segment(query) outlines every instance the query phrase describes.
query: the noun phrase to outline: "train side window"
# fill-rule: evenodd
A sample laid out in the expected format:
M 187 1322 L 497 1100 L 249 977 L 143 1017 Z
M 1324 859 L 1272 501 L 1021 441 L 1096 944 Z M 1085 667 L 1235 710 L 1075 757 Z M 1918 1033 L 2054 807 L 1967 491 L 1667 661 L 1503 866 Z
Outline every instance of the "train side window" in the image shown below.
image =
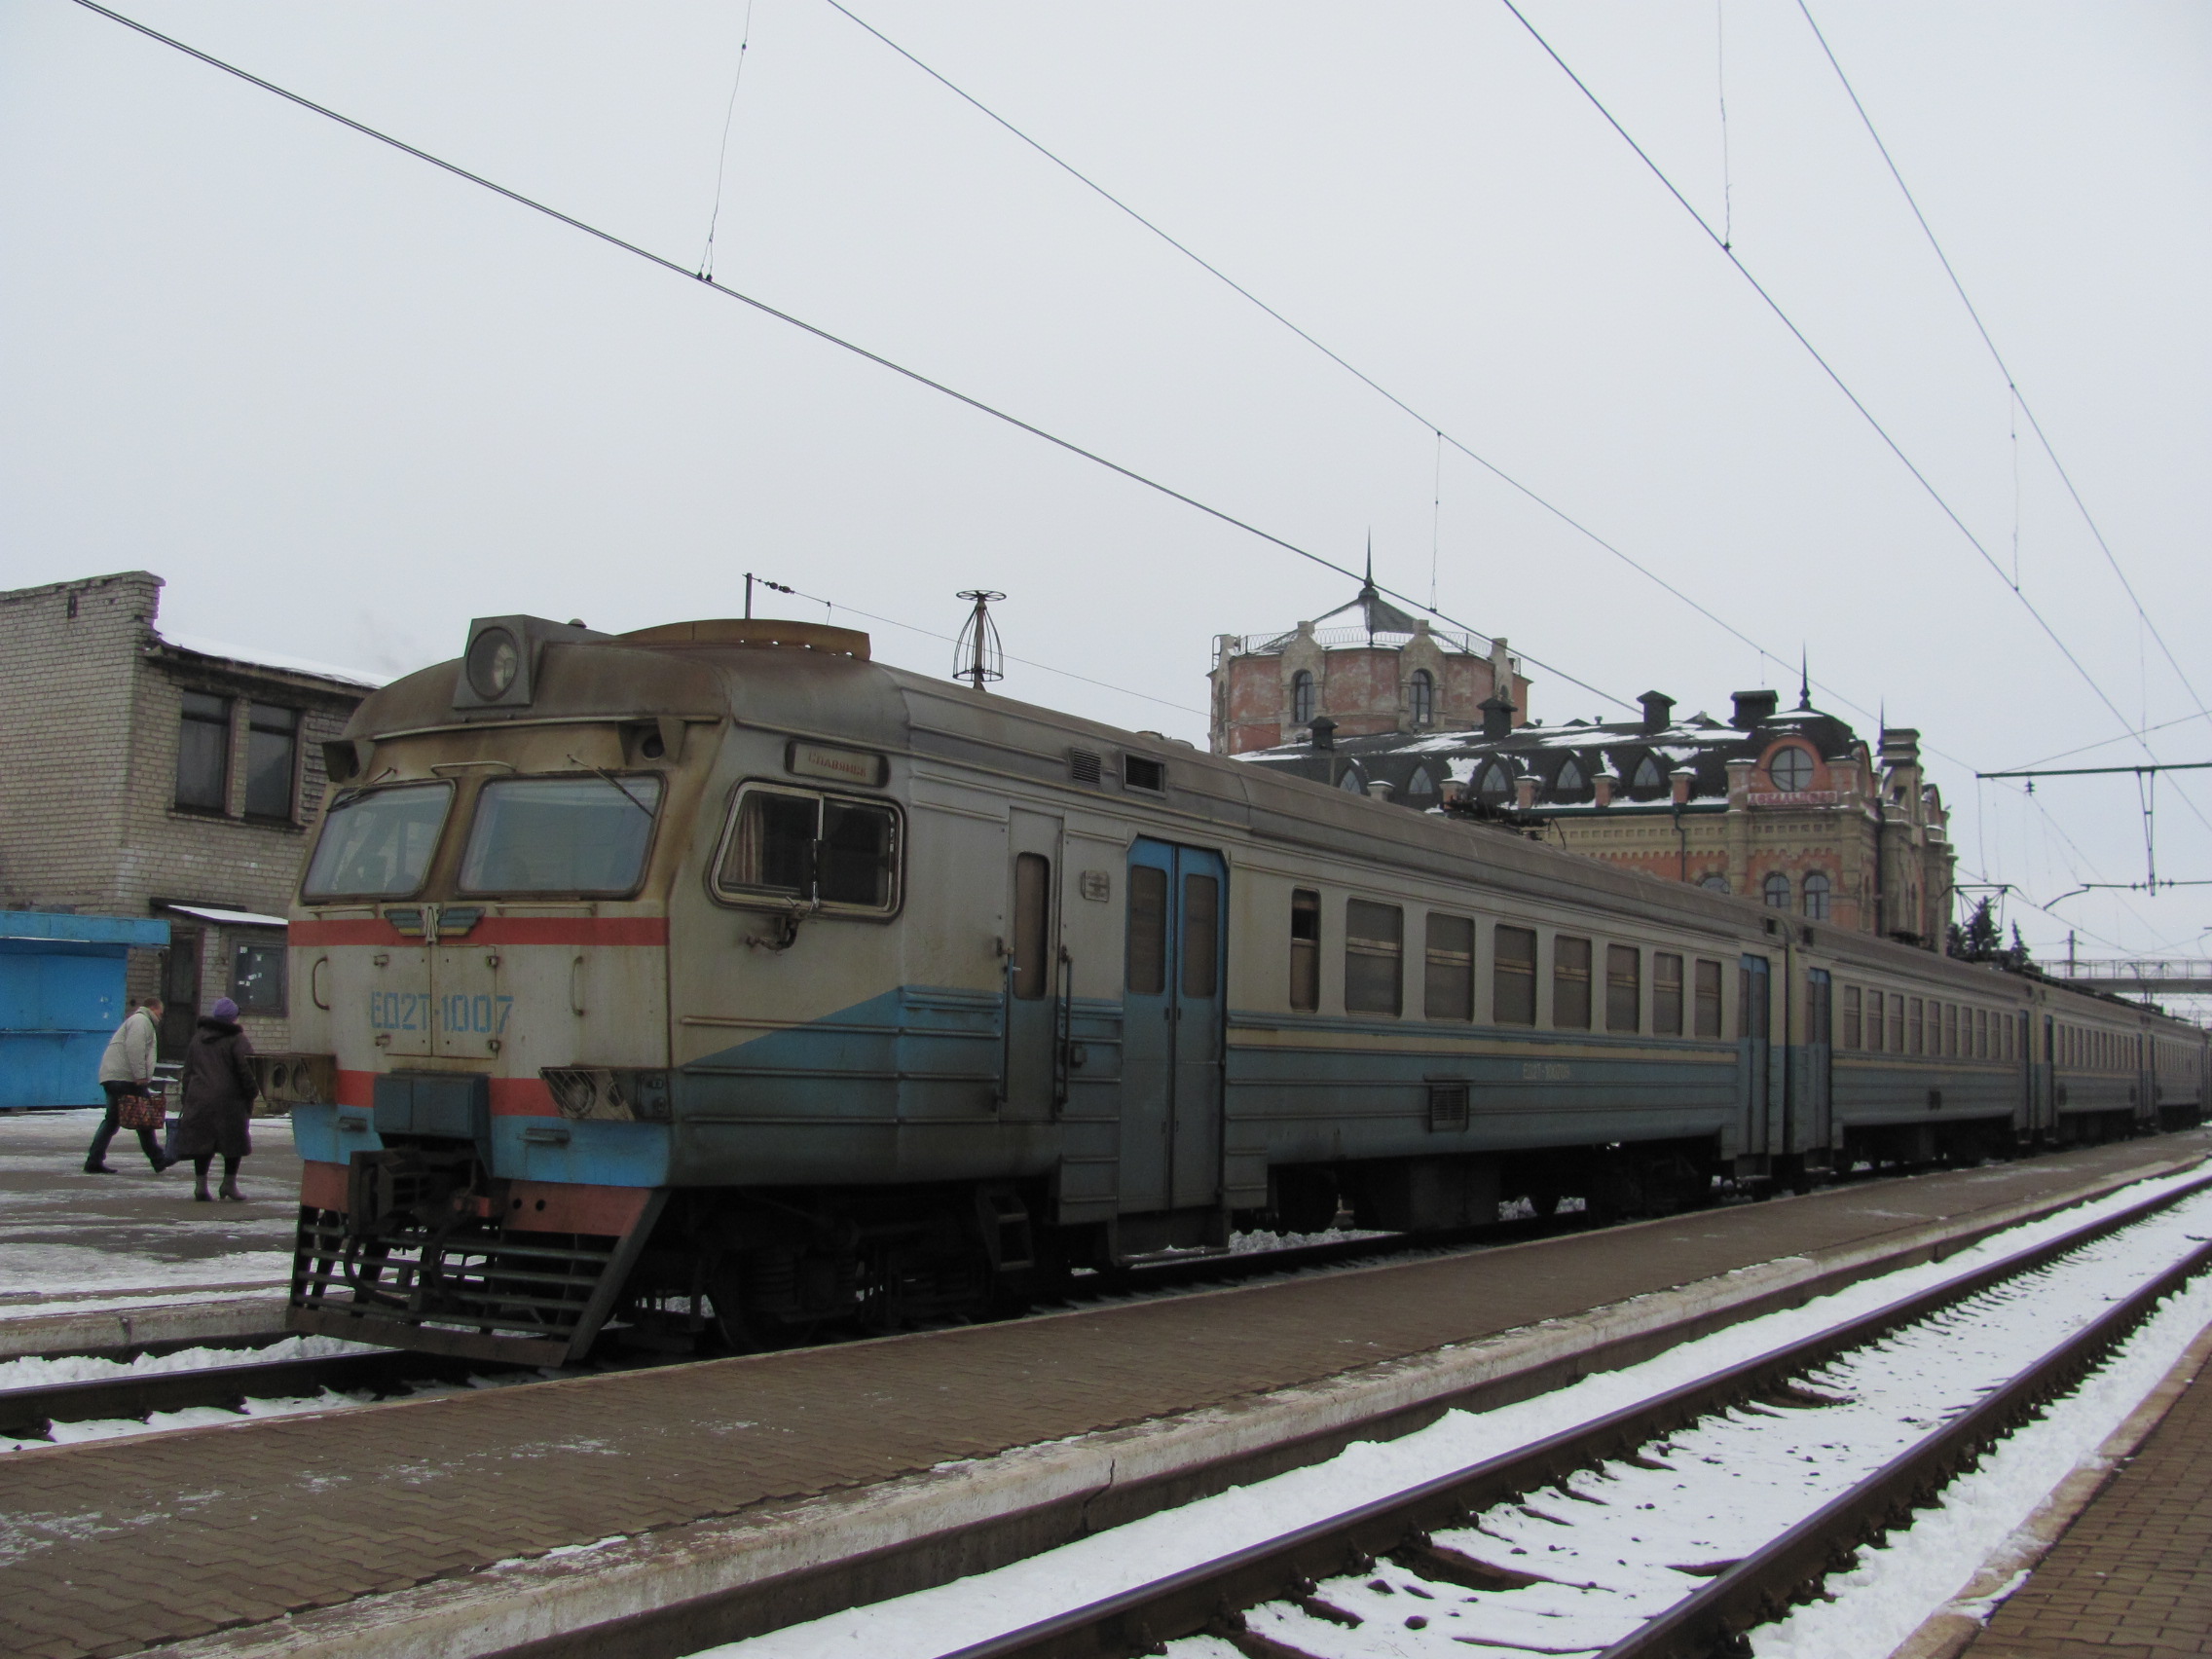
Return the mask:
M 1676 953 L 1657 952 L 1653 959 L 1653 1028 L 1657 1035 L 1679 1036 L 1683 1028 L 1682 957 Z
M 1533 1026 L 1535 1019 L 1535 982 L 1537 944 L 1534 930 L 1499 925 L 1494 934 L 1493 1022 L 1501 1025 Z
M 1035 1001 L 1044 998 L 1051 978 L 1048 963 L 1051 904 L 1050 861 L 1040 854 L 1023 853 L 1016 856 L 1014 873 L 1014 953 L 1011 968 L 1012 990 L 1015 999 Z
M 1190 874 L 1185 877 L 1183 897 L 1183 939 L 1181 958 L 1182 996 L 1194 999 L 1211 998 L 1217 994 L 1219 972 L 1219 880 L 1211 874 Z
M 1608 1031 L 1633 1033 L 1641 1028 L 1641 951 L 1633 945 L 1611 944 L 1607 946 L 1606 1027 Z
M 1700 959 L 1695 962 L 1695 1037 L 1707 1039 L 1719 1039 L 1722 1034 L 1722 965 L 1718 962 Z
M 1981 1059 L 1990 1058 L 1990 1016 L 1987 1010 L 1977 1009 L 1972 1011 L 1974 1057 Z
M 799 790 L 748 787 L 740 796 L 730 838 L 716 876 L 716 891 L 722 896 L 758 895 L 816 901 L 827 906 L 886 912 L 897 906 L 899 845 L 897 812 L 887 804 L 822 795 Z
M 1472 1021 L 1473 1015 L 1474 977 L 1474 924 L 1469 918 L 1430 913 L 1426 920 L 1424 1004 L 1424 1015 L 1431 1020 Z
M 1957 1057 L 1960 1053 L 1959 1006 L 1946 1003 L 1943 1007 L 1944 1026 L 1944 1044 L 1943 1051 L 1946 1056 Z
M 1165 989 L 1168 881 L 1166 871 L 1151 866 L 1133 865 L 1129 867 L 1127 925 L 1126 989 L 1139 995 L 1159 995 Z
M 1855 1050 L 1861 1046 L 1862 1004 L 1862 989 L 1855 985 L 1846 985 L 1843 992 L 1842 1032 L 1838 1047 Z
M 1296 1012 L 1313 1012 L 1319 1007 L 1319 964 L 1321 930 L 1320 898 L 1315 890 L 1294 890 L 1291 897 L 1290 936 L 1290 1008 Z
M 1553 1008 L 1553 1027 L 1563 1029 L 1588 1029 L 1592 1021 L 1592 993 L 1591 986 L 1592 945 L 1589 940 L 1557 935 L 1554 943 Z
M 893 896 L 895 816 L 887 807 L 825 798 L 822 804 L 820 843 L 817 869 L 817 896 L 826 903 L 849 904 L 871 908 L 889 908 Z
M 1398 1014 L 1402 1008 L 1403 912 L 1399 907 L 1353 900 L 1346 904 L 1345 1007 L 1347 1013 Z
M 1892 994 L 1888 997 L 1889 1009 L 1888 1031 L 1888 1051 L 1899 1053 L 1905 1052 L 1905 1000 L 1901 994 Z
M 1915 1055 L 1923 1055 L 1929 1052 L 1924 1014 L 1926 1005 L 1923 998 L 1913 997 L 1908 1000 L 1907 1011 L 1907 1038 L 1905 1051 Z

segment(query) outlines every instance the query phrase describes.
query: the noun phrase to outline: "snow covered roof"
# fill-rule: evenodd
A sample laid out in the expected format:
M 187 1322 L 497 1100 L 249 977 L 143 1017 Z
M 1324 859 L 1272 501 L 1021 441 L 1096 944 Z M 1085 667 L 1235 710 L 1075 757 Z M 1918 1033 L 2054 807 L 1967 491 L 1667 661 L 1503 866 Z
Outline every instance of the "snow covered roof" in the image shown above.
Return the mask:
M 164 908 L 220 925 L 282 928 L 288 926 L 286 918 L 219 906 L 169 903 Z
M 166 644 L 193 653 L 251 667 L 267 668 L 327 680 L 372 691 L 387 683 L 391 677 L 333 665 L 255 647 L 243 647 L 201 636 L 163 632 L 157 637 Z

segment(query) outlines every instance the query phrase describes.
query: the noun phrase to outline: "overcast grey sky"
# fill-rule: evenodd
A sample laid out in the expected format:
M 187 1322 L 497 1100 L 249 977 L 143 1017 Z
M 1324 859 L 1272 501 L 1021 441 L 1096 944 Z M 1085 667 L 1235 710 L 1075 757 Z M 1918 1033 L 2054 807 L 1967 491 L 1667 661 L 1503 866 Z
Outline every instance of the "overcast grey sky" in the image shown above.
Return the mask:
M 1431 433 L 818 0 L 758 0 L 722 160 L 746 5 L 151 3 L 119 8 L 211 53 L 693 268 L 720 191 L 716 277 L 1346 565 L 1373 532 L 1379 577 L 1440 608 L 1617 698 L 1654 686 L 1718 715 L 1739 686 L 1793 683 L 1801 645 L 1828 707 L 1871 730 L 1846 700 L 1923 730 L 1966 866 L 2046 903 L 2084 882 L 2143 879 L 2144 830 L 2132 778 L 2046 782 L 2033 798 L 1971 775 L 2097 744 L 2069 764 L 2139 759 L 2120 716 L 2165 759 L 2212 758 L 2212 722 L 2148 636 L 2011 401 L 1793 0 L 1525 5 L 1528 16 L 1789 313 L 2004 567 L 2077 654 L 2119 718 L 1505 6 L 853 4 L 857 13 L 1125 200 L 1465 443 L 1782 657 L 1762 657 L 1455 452 Z M 1013 665 L 1009 693 L 1201 741 L 1209 636 L 1282 628 L 1348 598 L 1343 579 L 712 293 L 300 110 L 63 0 L 0 2 L 0 586 L 151 568 L 172 629 L 392 673 L 457 653 L 469 616 L 521 609 L 614 629 L 738 610 L 746 569 L 935 634 L 958 630 L 962 586 L 1001 587 L 1008 650 L 1144 696 Z M 1812 9 L 2187 679 L 2212 699 L 2206 595 L 2211 10 L 2197 4 L 1815 4 Z M 2202 951 L 2211 887 L 2009 907 L 2043 949 Z M 2158 873 L 2212 879 L 2212 773 L 2158 786 Z M 950 645 L 839 610 L 890 660 L 943 674 Z M 1619 712 L 1539 669 L 1531 713 L 1548 722 Z

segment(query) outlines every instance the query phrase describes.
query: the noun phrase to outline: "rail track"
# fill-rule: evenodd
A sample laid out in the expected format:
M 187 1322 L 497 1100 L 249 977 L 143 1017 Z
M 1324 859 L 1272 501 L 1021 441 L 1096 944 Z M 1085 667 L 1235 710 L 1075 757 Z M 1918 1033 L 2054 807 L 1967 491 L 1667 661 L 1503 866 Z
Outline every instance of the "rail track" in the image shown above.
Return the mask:
M 1530 1494 L 1549 1493 L 1555 1509 L 1571 1507 L 1606 1470 L 1669 1470 L 1670 1442 L 1719 1418 L 1848 1404 L 1822 1392 L 1821 1374 L 1851 1354 L 2029 1280 L 2116 1235 L 2212 1191 L 2210 1176 L 2166 1191 L 1934 1287 L 1527 1445 L 1230 1553 L 1220 1554 L 968 1644 L 934 1648 L 947 1659 L 1123 1659 L 1190 1637 L 1210 1637 L 1251 1659 L 1318 1659 L 1336 1644 L 1301 1645 L 1301 1629 L 1347 1635 L 1393 1596 L 1391 1620 L 1418 1632 L 1448 1604 L 1543 1585 L 1590 1590 L 1503 1565 L 1493 1530 L 1479 1550 L 1453 1547 L 1486 1515 L 1516 1504 L 1548 1526 L 1562 1517 L 1529 1509 Z M 1966 1408 L 1953 1410 L 1913 1444 L 1736 1558 L 1664 1568 L 1705 1582 L 1686 1596 L 1668 1586 L 1628 1634 L 1605 1641 L 1511 1641 L 1462 1624 L 1436 1632 L 1443 1650 L 1603 1652 L 1604 1659 L 1706 1659 L 1750 1653 L 1744 1632 L 1782 1615 L 1867 1544 L 1898 1529 L 1982 1454 L 2084 1377 L 2212 1260 L 2206 1229 L 2190 1218 L 2192 1245 Z
M 377 1350 L 277 1360 L 252 1360 L 174 1370 L 123 1373 L 111 1378 L 0 1389 L 0 1437 L 33 1442 L 51 1436 L 55 1424 L 139 1420 L 199 1407 L 246 1414 L 249 1402 L 367 1394 L 372 1402 L 407 1396 L 424 1385 L 467 1385 L 472 1379 L 522 1380 L 533 1368 L 396 1350 Z M 1443 1235 L 1368 1234 L 1235 1253 L 1179 1253 L 1079 1276 L 1068 1283 L 1052 1306 L 1100 1303 L 1329 1270 L 1419 1254 L 1450 1254 L 1516 1244 L 1604 1227 L 1608 1221 L 1577 1211 L 1493 1223 Z M 37 1357 L 108 1359 L 127 1365 L 134 1358 L 199 1347 L 229 1349 L 235 1345 L 171 1341 Z M 1923 1170 L 1862 1171 L 1842 1178 L 1853 1183 L 1885 1180 Z M 688 1360 L 660 1354 L 608 1362 L 628 1366 L 682 1364 Z M 1727 1195 L 1712 1202 L 1751 1201 L 1751 1195 Z

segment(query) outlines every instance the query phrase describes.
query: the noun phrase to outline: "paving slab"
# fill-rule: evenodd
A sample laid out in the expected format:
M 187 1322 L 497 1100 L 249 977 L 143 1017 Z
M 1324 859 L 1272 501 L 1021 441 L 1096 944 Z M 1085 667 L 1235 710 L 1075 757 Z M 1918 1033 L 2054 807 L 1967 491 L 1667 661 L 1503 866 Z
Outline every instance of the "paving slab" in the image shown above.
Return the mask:
M 2020 1587 L 1997 1608 L 1985 1630 L 1963 1649 L 1968 1659 L 2173 1659 L 2212 1653 L 2212 1368 L 2200 1368 L 2133 1455 L 2120 1464 Z
M 252 1627 L 277 1605 L 295 1611 L 471 1574 L 504 1561 L 608 1538 L 675 1536 L 705 1522 L 868 1490 L 952 1465 L 984 1466 L 1001 1453 L 1134 1428 L 1309 1385 L 1772 1265 L 1870 1249 L 2205 1154 L 2212 1137 L 2200 1131 L 1970 1170 L 1866 1185 L 1504 1248 L 907 1337 L 404 1402 L 340 1416 L 269 1419 L 114 1442 L 20 1452 L 0 1459 L 0 1651 L 71 1641 L 87 1654 L 159 1627 L 177 1640 L 207 1628 Z M 166 1558 L 155 1578 L 194 1589 L 188 1608 L 142 1590 L 155 1542 Z

